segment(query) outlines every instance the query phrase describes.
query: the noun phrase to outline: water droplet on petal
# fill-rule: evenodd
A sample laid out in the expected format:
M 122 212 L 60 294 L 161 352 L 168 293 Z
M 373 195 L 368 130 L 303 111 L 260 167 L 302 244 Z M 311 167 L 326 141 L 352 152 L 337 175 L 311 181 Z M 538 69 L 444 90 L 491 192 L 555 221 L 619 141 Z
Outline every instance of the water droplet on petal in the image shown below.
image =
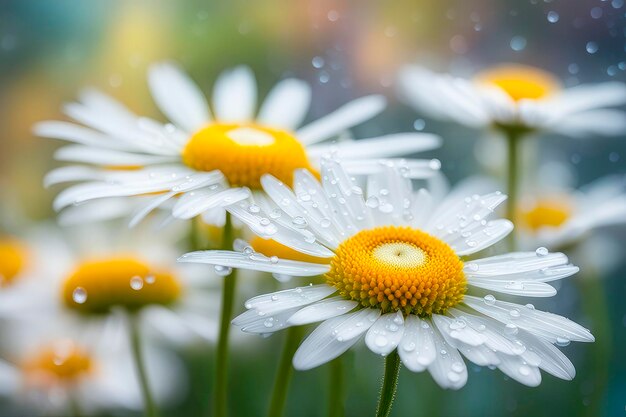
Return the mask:
M 72 298 L 75 303 L 80 304 L 84 304 L 87 300 L 87 292 L 84 288 L 80 287 L 78 287 L 73 291 L 72 296 Z
M 143 277 L 139 276 L 133 276 L 130 280 L 130 286 L 133 290 L 137 291 L 142 289 L 144 285 Z

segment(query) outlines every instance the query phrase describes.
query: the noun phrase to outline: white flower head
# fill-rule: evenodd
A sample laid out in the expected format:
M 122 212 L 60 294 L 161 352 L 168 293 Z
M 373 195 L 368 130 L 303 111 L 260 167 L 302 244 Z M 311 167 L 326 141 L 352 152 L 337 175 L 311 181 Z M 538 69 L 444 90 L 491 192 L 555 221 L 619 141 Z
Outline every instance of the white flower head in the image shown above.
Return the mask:
M 108 230 L 94 224 L 77 230 L 64 230 L 65 234 L 54 226 L 38 226 L 23 238 L 0 238 L 0 254 L 0 269 L 4 279 L 0 289 L 0 322 L 28 327 L 33 322 L 39 322 L 42 317 L 72 316 L 81 323 L 106 327 L 119 321 L 120 313 L 126 311 L 138 314 L 144 327 L 161 339 L 181 343 L 202 340 L 214 341 L 217 335 L 217 316 L 219 301 L 219 276 L 211 277 L 198 268 L 187 269 L 168 261 L 175 259 L 176 249 L 172 243 L 172 236 L 161 235 L 156 241 L 150 234 Z
M 419 133 L 400 133 L 365 139 L 356 142 L 322 143 L 371 118 L 382 111 L 386 104 L 384 97 L 377 95 L 362 97 L 307 125 L 301 126 L 310 106 L 311 92 L 307 83 L 294 79 L 284 79 L 272 89 L 256 113 L 257 101 L 256 81 L 249 67 L 239 67 L 222 73 L 215 83 L 211 107 L 194 82 L 176 66 L 168 63 L 159 63 L 150 67 L 148 75 L 149 86 L 157 105 L 170 122 L 165 124 L 133 113 L 117 101 L 95 90 L 86 90 L 80 96 L 80 102 L 67 105 L 64 112 L 82 125 L 58 121 L 41 122 L 34 127 L 39 136 L 56 138 L 75 143 L 57 150 L 56 159 L 88 165 L 62 167 L 49 173 L 45 180 L 46 185 L 70 182 L 81 182 L 60 193 L 53 204 L 57 211 L 91 200 L 118 197 L 150 197 L 135 212 L 130 224 L 135 224 L 154 209 L 170 202 L 173 215 L 184 220 L 207 212 L 205 220 L 219 223 L 223 217 L 223 206 L 248 198 L 249 190 L 259 189 L 262 174 L 271 174 L 287 183 L 291 183 L 293 171 L 298 168 L 315 170 L 320 156 L 330 151 L 355 161 L 409 154 L 438 147 L 441 139 L 434 135 Z M 107 212 L 100 211 L 101 215 L 84 218 L 105 217 Z M 122 207 L 110 214 L 119 215 Z
M 108 410 L 141 410 L 143 405 L 138 376 L 134 367 L 129 340 L 122 326 L 90 327 L 82 326 L 65 316 L 57 315 L 27 326 L 13 326 L 3 327 L 3 353 L 0 362 L 0 395 L 3 399 L 5 407 L 15 406 L 20 407 L 21 412 L 30 415 L 71 415 L 77 408 L 85 413 L 92 414 Z M 159 403 L 164 404 L 179 400 L 185 389 L 184 371 L 181 361 L 172 354 L 153 346 L 147 346 L 145 353 L 148 375 Z
M 293 358 L 294 367 L 301 370 L 313 368 L 336 358 L 364 337 L 370 351 L 385 356 L 396 350 L 405 366 L 415 372 L 428 370 L 441 387 L 458 389 L 466 383 L 468 372 L 462 356 L 479 365 L 497 367 L 508 376 L 529 386 L 537 386 L 541 380 L 540 369 L 563 379 L 573 379 L 575 372 L 573 365 L 554 345 L 578 341 L 589 342 L 595 340 L 588 330 L 561 316 L 537 310 L 532 306 L 497 300 L 490 292 L 523 297 L 551 297 L 557 292 L 548 282 L 570 276 L 578 271 L 562 253 L 549 253 L 544 248 L 530 252 L 518 252 L 474 260 L 464 258 L 494 245 L 510 232 L 514 226 L 507 220 L 490 218 L 495 208 L 507 198 L 500 193 L 459 197 L 455 194 L 438 201 L 425 189 L 414 190 L 404 167 L 388 166 L 386 170 L 369 178 L 365 194 L 350 178 L 337 161 L 330 159 L 322 161 L 321 183 L 305 171 L 296 171 L 293 191 L 272 177 L 264 176 L 264 189 L 279 211 L 250 210 L 245 202 L 229 207 L 230 211 L 262 237 L 269 238 L 298 253 L 316 257 L 317 261 L 267 256 L 247 248 L 241 252 L 203 251 L 183 255 L 179 261 L 213 264 L 303 277 L 323 275 L 325 282 L 252 298 L 244 304 L 248 310 L 232 321 L 246 332 L 266 334 L 291 326 L 322 322 L 303 342 Z
M 552 131 L 574 137 L 585 137 L 595 135 L 618 135 L 626 132 L 626 116 L 624 112 L 608 108 L 626 103 L 626 85 L 618 82 L 609 82 L 593 85 L 582 85 L 565 89 L 554 76 L 540 69 L 516 64 L 508 64 L 484 71 L 471 80 L 459 78 L 446 74 L 438 74 L 421 67 L 407 66 L 399 74 L 400 93 L 409 104 L 432 117 L 476 128 L 487 128 L 492 127 L 525 131 Z

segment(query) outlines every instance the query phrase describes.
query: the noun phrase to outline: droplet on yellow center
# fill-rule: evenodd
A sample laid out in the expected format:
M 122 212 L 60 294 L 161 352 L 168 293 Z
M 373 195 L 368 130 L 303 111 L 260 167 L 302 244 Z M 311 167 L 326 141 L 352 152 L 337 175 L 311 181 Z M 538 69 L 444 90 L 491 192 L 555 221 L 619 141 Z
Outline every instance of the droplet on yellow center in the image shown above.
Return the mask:
M 182 290 L 180 282 L 170 273 L 162 271 L 156 271 L 142 261 L 131 258 L 111 258 L 102 260 L 84 262 L 65 280 L 62 295 L 66 306 L 83 313 L 99 314 L 107 313 L 114 307 L 120 306 L 133 311 L 152 304 L 168 305 L 178 300 Z
M 215 123 L 207 126 L 194 134 L 185 147 L 182 155 L 183 161 L 187 166 L 200 171 L 220 170 L 228 180 L 229 184 L 233 186 L 246 186 L 253 189 L 261 189 L 260 179 L 263 174 L 271 174 L 286 184 L 291 185 L 293 181 L 293 171 L 298 168 L 311 169 L 305 150 L 301 143 L 288 132 L 262 126 L 252 125 L 226 124 Z
M 331 269 L 326 275 L 327 283 L 337 288 L 342 296 L 359 302 L 365 307 L 380 308 L 383 312 L 400 311 L 425 316 L 442 313 L 461 302 L 466 291 L 466 280 L 463 270 L 463 263 L 448 244 L 420 230 L 404 227 L 389 226 L 362 231 L 341 243 L 331 261 Z
M 0 287 L 10 285 L 23 269 L 27 260 L 27 252 L 25 246 L 15 238 L 9 237 L 0 237 Z
M 558 227 L 565 223 L 571 216 L 572 212 L 572 208 L 570 202 L 565 198 L 561 199 L 547 199 L 539 200 L 531 206 L 522 208 L 520 215 L 522 224 L 532 231 L 537 231 L 544 227 Z
M 552 94 L 560 89 L 560 83 L 558 79 L 551 74 L 541 69 L 529 66 L 513 64 L 509 64 L 495 67 L 484 71 L 476 75 L 476 80 L 480 83 L 495 85 L 507 93 L 513 100 L 517 101 L 523 99 L 538 99 L 543 98 Z
M 299 252 L 272 239 L 265 239 L 258 237 L 254 237 L 250 243 L 251 247 L 257 252 L 269 257 L 276 256 L 279 258 L 312 263 L 326 264 L 328 263 L 328 259 L 305 254 Z
M 43 347 L 32 356 L 28 358 L 23 362 L 22 367 L 29 383 L 37 385 L 43 385 L 70 384 L 76 382 L 93 371 L 94 367 L 93 361 L 89 354 L 70 340 L 62 340 Z

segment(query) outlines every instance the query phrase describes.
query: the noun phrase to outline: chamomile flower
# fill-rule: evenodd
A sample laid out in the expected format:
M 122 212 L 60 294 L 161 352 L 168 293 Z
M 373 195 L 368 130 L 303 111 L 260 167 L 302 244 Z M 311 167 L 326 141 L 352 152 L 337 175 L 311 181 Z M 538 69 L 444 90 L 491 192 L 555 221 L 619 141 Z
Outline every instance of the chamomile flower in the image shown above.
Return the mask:
M 401 72 L 399 78 L 401 93 L 409 104 L 435 118 L 452 121 L 471 127 L 526 131 L 552 131 L 574 137 L 585 137 L 595 135 L 618 135 L 626 132 L 626 115 L 621 111 L 607 108 L 626 104 L 626 87 L 623 83 L 613 82 L 564 88 L 555 76 L 538 68 L 515 64 L 507 64 L 483 71 L 470 80 L 459 78 L 446 74 L 438 74 L 417 66 L 407 66 Z
M 212 217 L 219 219 L 220 207 L 245 199 L 249 189 L 260 189 L 260 179 L 263 174 L 270 174 L 291 185 L 293 171 L 300 168 L 315 171 L 320 156 L 331 150 L 348 158 L 359 160 L 409 154 L 439 146 L 439 138 L 430 134 L 402 133 L 333 144 L 321 143 L 373 117 L 385 108 L 385 98 L 376 95 L 360 98 L 305 126 L 301 126 L 311 102 L 310 86 L 296 79 L 284 79 L 272 89 L 256 114 L 257 92 L 255 78 L 248 68 L 240 67 L 224 72 L 215 83 L 211 111 L 208 102 L 193 81 L 173 64 L 162 63 L 151 66 L 148 75 L 149 87 L 158 106 L 171 122 L 164 124 L 148 118 L 138 116 L 113 99 L 93 90 L 84 91 L 80 96 L 80 102 L 67 105 L 64 112 L 82 125 L 57 121 L 42 122 L 35 126 L 36 134 L 76 143 L 58 150 L 56 156 L 59 160 L 85 164 L 60 168 L 49 173 L 45 181 L 47 185 L 66 182 L 82 182 L 60 193 L 53 204 L 56 210 L 94 199 L 152 195 L 151 199 L 138 211 L 131 222 L 136 223 L 149 212 L 177 196 L 172 215 L 181 218 L 189 218 L 213 209 Z
M 3 328 L 3 353 L 0 362 L 0 394 L 6 412 L 12 407 L 19 407 L 20 412 L 11 415 L 71 415 L 78 413 L 90 415 L 105 410 L 141 410 L 142 402 L 138 376 L 133 365 L 129 341 L 124 332 L 116 332 L 119 328 L 86 328 L 62 316 L 48 316 L 46 321 L 23 326 Z M 176 400 L 184 393 L 183 364 L 174 356 L 154 347 L 148 347 L 146 351 L 148 374 L 159 402 L 164 405 Z
M 589 331 L 564 317 L 537 310 L 531 305 L 498 300 L 491 292 L 522 297 L 551 297 L 557 292 L 548 282 L 564 278 L 579 271 L 562 253 L 549 253 L 543 248 L 530 252 L 517 252 L 479 259 L 465 258 L 497 243 L 513 229 L 512 223 L 502 219 L 488 220 L 493 211 L 507 197 L 499 193 L 444 199 L 436 205 L 424 188 L 414 192 L 402 169 L 391 167 L 385 172 L 369 177 L 366 197 L 335 160 L 325 160 L 322 165 L 322 185 L 307 171 L 296 171 L 293 191 L 277 179 L 265 175 L 263 188 L 281 212 L 269 214 L 262 209 L 252 214 L 243 203 L 229 207 L 230 212 L 264 238 L 271 238 L 299 254 L 316 257 L 317 261 L 263 255 L 249 248 L 245 252 L 201 251 L 183 255 L 179 261 L 204 263 L 306 277 L 321 275 L 326 282 L 254 297 L 246 302 L 247 311 L 233 320 L 234 324 L 251 333 L 267 334 L 292 326 L 323 322 L 303 342 L 293 357 L 294 368 L 304 370 L 321 365 L 339 356 L 365 336 L 365 343 L 372 352 L 385 356 L 395 351 L 408 369 L 416 372 L 428 370 L 439 385 L 445 388 L 459 389 L 466 383 L 468 372 L 462 356 L 481 366 L 497 367 L 508 376 L 526 385 L 535 386 L 541 382 L 540 369 L 565 380 L 573 379 L 575 372 L 573 365 L 555 346 L 575 341 L 594 341 Z
M 217 335 L 217 314 L 219 306 L 219 280 L 216 276 L 214 284 L 200 268 L 184 269 L 166 260 L 175 258 L 177 250 L 171 243 L 177 231 L 171 230 L 172 235 L 161 234 L 161 239 L 153 239 L 146 233 L 116 232 L 93 225 L 74 230 L 61 231 L 53 227 L 38 227 L 23 239 L 8 238 L 0 248 L 3 255 L 0 260 L 0 267 L 5 278 L 0 290 L 0 322 L 27 323 L 49 315 L 68 314 L 78 317 L 87 323 L 94 322 L 102 326 L 119 321 L 120 315 L 124 311 L 138 314 L 144 326 L 154 334 L 173 342 L 204 340 L 213 341 Z M 19 264 L 21 273 L 13 273 Z

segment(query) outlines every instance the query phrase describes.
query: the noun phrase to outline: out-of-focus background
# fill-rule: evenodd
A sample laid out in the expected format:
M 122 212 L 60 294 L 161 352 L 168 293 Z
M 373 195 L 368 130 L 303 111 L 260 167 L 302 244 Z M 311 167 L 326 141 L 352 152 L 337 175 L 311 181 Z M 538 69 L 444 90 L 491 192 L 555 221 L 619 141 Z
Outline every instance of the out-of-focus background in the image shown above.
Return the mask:
M 378 91 L 388 96 L 391 105 L 382 115 L 354 130 L 357 134 L 419 130 L 441 134 L 445 140 L 443 148 L 426 155 L 441 159 L 444 171 L 453 182 L 483 172 L 493 154 L 477 132 L 427 119 L 395 99 L 394 78 L 399 67 L 410 62 L 467 76 L 496 63 L 515 62 L 542 67 L 559 77 L 564 85 L 626 79 L 626 7 L 623 0 L 527 0 L 325 1 L 207 1 L 71 0 L 5 0 L 0 3 L 0 193 L 2 210 L 19 209 L 19 216 L 36 220 L 52 218 L 51 201 L 57 190 L 43 190 L 43 173 L 58 165 L 51 157 L 59 142 L 33 137 L 30 126 L 36 121 L 62 118 L 62 104 L 74 99 L 82 87 L 95 86 L 128 104 L 136 113 L 161 118 L 149 96 L 145 74 L 148 64 L 163 59 L 179 62 L 208 93 L 219 71 L 243 63 L 255 71 L 262 97 L 276 81 L 288 75 L 304 79 L 314 87 L 310 120 L 356 97 Z M 621 259 L 611 272 L 600 276 L 582 273 L 561 284 L 558 296 L 537 305 L 567 316 L 591 328 L 604 325 L 605 330 L 595 344 L 573 344 L 563 348 L 578 369 L 572 382 L 560 381 L 544 373 L 544 381 L 539 388 L 525 388 L 498 372 L 471 365 L 469 382 L 460 392 L 441 391 L 428 375 L 402 371 L 393 416 L 621 416 L 626 414 L 626 305 L 626 263 Z M 560 161 L 572 171 L 574 185 L 582 185 L 607 174 L 626 174 L 626 138 L 589 138 L 580 140 L 544 135 L 532 143 L 541 149 L 539 162 Z M 234 416 L 253 416 L 265 414 L 283 333 L 258 343 L 254 352 L 234 350 L 230 389 Z M 377 398 L 383 361 L 364 348 L 348 354 L 346 374 L 347 391 L 346 416 L 372 415 Z M 289 395 L 286 416 L 326 416 L 328 365 L 309 372 L 296 372 Z M 207 405 L 211 382 L 212 352 L 196 347 L 179 352 L 188 365 L 192 387 L 185 401 L 162 415 L 195 415 Z M 600 280 L 601 298 L 588 307 L 585 280 Z M 614 231 L 623 254 L 625 232 Z

